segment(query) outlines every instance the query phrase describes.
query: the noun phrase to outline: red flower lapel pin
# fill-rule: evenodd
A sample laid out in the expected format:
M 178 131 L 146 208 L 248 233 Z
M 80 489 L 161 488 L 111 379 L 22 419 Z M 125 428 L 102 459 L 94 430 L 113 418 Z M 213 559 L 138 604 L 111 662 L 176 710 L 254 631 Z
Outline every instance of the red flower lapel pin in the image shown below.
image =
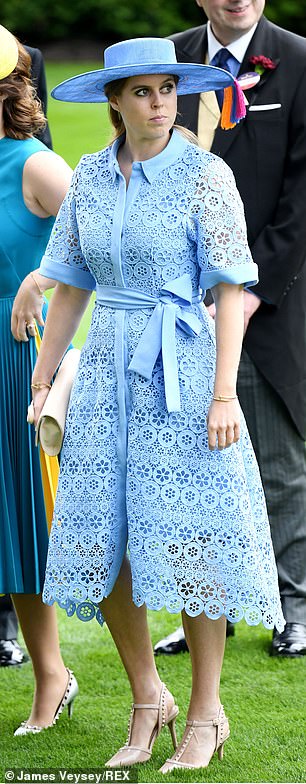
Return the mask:
M 254 71 L 261 75 L 263 75 L 265 72 L 275 70 L 278 64 L 271 59 L 263 55 L 256 56 L 251 56 L 249 63 L 254 66 Z

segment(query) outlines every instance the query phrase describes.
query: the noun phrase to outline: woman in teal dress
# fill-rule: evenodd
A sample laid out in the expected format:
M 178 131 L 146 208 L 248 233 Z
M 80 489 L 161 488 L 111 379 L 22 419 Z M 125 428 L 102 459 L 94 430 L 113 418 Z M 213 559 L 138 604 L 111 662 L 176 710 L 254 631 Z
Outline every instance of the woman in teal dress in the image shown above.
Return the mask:
M 60 654 L 55 611 L 41 602 L 48 541 L 48 536 L 39 455 L 34 443 L 34 435 L 26 420 L 27 407 L 31 398 L 31 374 L 35 360 L 35 318 L 42 327 L 43 291 L 51 287 L 54 281 L 43 279 L 36 270 L 46 245 L 56 215 L 70 182 L 71 171 L 65 162 L 32 136 L 44 126 L 45 121 L 30 81 L 30 58 L 26 51 L 5 28 L 0 27 L 0 303 L 0 440 L 1 446 L 0 469 L 0 594 L 11 593 L 33 665 L 36 679 L 36 691 L 29 723 L 37 729 L 51 725 L 68 684 L 70 701 L 73 676 L 65 667 Z M 23 280 L 22 285 L 13 308 L 14 299 Z M 11 319 L 15 336 L 11 333 Z

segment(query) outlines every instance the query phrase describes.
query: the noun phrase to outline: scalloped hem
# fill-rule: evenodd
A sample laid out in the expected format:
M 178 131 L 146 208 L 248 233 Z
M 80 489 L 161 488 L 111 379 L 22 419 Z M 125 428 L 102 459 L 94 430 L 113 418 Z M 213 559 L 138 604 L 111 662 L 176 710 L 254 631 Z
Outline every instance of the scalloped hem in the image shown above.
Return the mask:
M 212 614 L 205 605 L 196 611 L 192 611 L 190 606 L 191 598 L 185 603 L 178 598 L 178 602 L 176 607 L 170 606 L 165 603 L 155 607 L 149 602 L 141 601 L 133 602 L 139 607 L 146 604 L 148 610 L 157 611 L 165 609 L 171 614 L 176 614 L 183 610 L 191 617 L 196 617 L 204 612 L 207 617 L 212 620 L 217 620 L 223 616 L 233 624 L 239 623 L 242 619 L 250 626 L 258 626 L 261 622 L 265 628 L 271 630 L 276 628 L 278 632 L 282 632 L 285 627 L 285 620 L 281 611 L 274 616 L 269 612 L 263 613 L 258 606 L 251 606 L 245 609 L 240 606 L 236 607 L 231 606 L 228 610 L 221 608 L 219 612 Z M 90 600 L 86 600 L 81 602 L 75 602 L 69 599 L 63 601 L 53 598 L 48 601 L 43 599 L 44 603 L 50 606 L 57 603 L 60 608 L 65 610 L 69 617 L 76 615 L 82 622 L 87 622 L 95 618 L 102 627 L 105 621 L 99 606 Z

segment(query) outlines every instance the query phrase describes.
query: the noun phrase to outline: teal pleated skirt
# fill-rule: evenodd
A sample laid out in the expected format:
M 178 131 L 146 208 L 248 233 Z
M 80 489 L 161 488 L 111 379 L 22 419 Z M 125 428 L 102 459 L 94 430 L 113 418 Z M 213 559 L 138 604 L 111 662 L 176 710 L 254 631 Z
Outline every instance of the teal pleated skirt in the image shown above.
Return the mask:
M 36 355 L 35 340 L 31 337 L 28 343 L 17 343 L 10 332 L 11 313 L 14 297 L 0 299 L 0 481 L 0 593 L 41 593 L 43 585 L 48 545 L 48 536 L 38 449 L 34 446 L 35 437 L 34 428 L 27 424 L 27 410 L 31 397 L 30 382 Z

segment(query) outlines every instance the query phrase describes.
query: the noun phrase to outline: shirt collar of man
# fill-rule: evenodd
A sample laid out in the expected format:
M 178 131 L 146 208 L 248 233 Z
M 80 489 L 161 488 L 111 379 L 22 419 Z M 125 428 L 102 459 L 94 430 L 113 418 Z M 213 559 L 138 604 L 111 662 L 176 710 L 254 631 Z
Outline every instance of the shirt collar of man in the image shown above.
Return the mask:
M 162 171 L 167 167 L 175 163 L 180 158 L 189 142 L 180 132 L 174 129 L 167 145 L 159 154 L 147 160 L 140 162 L 134 162 L 133 169 L 141 169 L 147 180 L 151 183 L 158 175 Z M 114 141 L 110 151 L 109 167 L 114 181 L 117 175 L 121 172 L 118 164 L 117 157 L 118 148 L 122 142 L 122 136 Z
M 236 40 L 226 46 L 226 48 L 236 59 L 241 65 L 248 47 L 256 29 L 259 22 L 256 22 L 249 31 Z M 207 25 L 208 47 L 208 57 L 210 62 L 219 50 L 223 47 L 214 35 L 209 20 Z

